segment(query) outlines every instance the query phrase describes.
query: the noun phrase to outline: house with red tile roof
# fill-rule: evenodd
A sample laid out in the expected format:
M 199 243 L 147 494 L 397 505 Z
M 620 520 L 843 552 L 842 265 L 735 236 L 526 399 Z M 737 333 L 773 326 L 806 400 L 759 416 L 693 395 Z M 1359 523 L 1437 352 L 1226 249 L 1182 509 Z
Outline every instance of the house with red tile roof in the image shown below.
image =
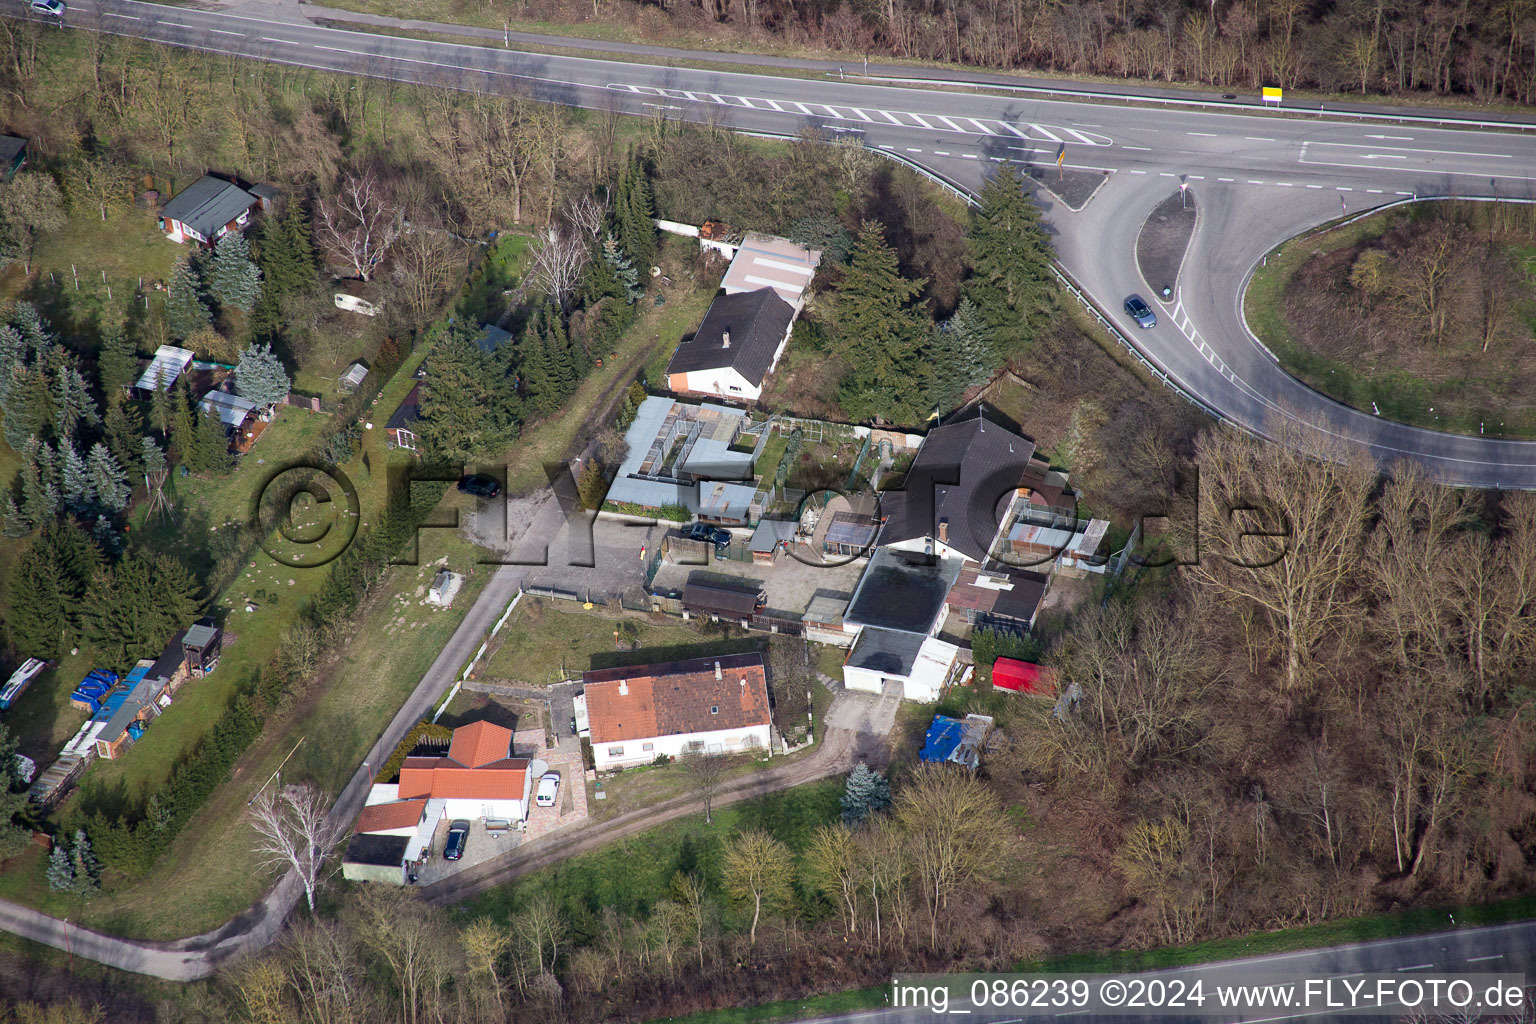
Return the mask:
M 521 821 L 527 818 L 536 766 L 529 759 L 511 757 L 513 731 L 484 720 L 455 728 L 446 757 L 406 757 L 400 772 L 398 795 L 402 801 L 425 800 L 444 801 L 444 815 L 449 818 L 476 818 Z
M 760 654 L 751 653 L 585 672 L 583 693 L 576 699 L 578 724 L 584 720 L 598 771 L 647 764 L 664 754 L 675 758 L 691 751 L 718 754 L 770 752 L 771 713 L 766 667 Z

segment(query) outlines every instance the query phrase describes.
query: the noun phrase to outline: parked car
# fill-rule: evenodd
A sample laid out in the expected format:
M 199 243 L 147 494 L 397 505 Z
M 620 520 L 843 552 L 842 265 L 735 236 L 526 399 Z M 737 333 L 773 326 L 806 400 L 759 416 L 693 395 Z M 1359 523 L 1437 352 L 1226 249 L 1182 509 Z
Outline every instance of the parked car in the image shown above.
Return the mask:
M 579 735 L 578 725 L 576 717 L 573 716 L 570 720 L 570 729 L 572 736 Z
M 1157 320 L 1155 314 L 1143 298 L 1136 294 L 1132 294 L 1125 301 L 1124 306 L 1125 310 L 1141 328 L 1148 329 L 1156 326 Z
M 729 531 L 703 523 L 693 523 L 689 529 L 687 536 L 693 540 L 711 542 L 718 548 L 728 547 L 732 539 Z
M 543 775 L 539 782 L 536 793 L 536 806 L 549 807 L 554 806 L 561 778 L 559 772 L 551 771 Z
M 65 16 L 67 5 L 61 0 L 31 0 L 30 8 L 33 13 L 61 19 Z
M 462 858 L 465 848 L 470 828 L 470 821 L 463 819 L 459 819 L 451 822 L 443 854 L 444 859 L 456 861 Z
M 462 477 L 457 484 L 458 491 L 469 493 L 477 497 L 489 499 L 494 498 L 500 493 L 501 485 L 493 478 L 484 474 L 470 474 Z

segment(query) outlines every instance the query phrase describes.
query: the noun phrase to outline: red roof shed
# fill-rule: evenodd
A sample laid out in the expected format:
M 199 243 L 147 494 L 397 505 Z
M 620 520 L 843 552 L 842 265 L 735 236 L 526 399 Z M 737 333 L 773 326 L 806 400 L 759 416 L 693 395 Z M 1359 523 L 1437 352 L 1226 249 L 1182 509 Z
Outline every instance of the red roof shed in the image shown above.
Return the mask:
M 1052 689 L 1051 681 L 1047 673 L 1038 665 L 1006 657 L 1000 657 L 995 660 L 992 672 L 993 687 L 997 689 L 1035 695 L 1048 695 Z

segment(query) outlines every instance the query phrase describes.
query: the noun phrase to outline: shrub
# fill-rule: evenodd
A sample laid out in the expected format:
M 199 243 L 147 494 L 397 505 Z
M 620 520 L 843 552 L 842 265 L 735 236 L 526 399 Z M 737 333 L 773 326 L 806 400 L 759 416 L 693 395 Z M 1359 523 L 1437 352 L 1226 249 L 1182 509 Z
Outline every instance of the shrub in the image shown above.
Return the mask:
M 375 779 L 381 782 L 388 783 L 396 781 L 403 762 L 423 739 L 451 740 L 453 729 L 424 719 L 410 729 L 385 762 L 380 767 Z

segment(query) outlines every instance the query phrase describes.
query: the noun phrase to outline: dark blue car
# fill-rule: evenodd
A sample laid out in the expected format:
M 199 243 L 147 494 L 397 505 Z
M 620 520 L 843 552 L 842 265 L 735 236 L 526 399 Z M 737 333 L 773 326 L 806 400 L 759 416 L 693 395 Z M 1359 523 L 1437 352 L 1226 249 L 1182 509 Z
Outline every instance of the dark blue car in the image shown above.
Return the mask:
M 443 854 L 444 860 L 458 860 L 462 858 L 470 829 L 470 821 L 462 819 L 451 822 Z

